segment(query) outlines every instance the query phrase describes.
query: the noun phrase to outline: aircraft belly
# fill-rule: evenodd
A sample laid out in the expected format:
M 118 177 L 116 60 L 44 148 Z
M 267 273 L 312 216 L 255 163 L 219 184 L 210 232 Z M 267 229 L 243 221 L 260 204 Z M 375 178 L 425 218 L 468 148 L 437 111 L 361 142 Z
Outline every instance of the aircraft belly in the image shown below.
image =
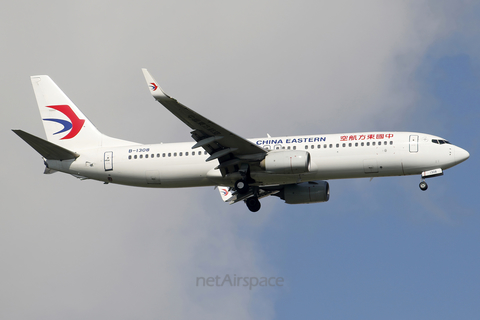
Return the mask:
M 312 174 L 318 179 L 333 179 L 356 178 L 383 176 L 394 176 L 403 175 L 402 168 L 401 155 L 381 155 L 372 154 L 370 155 L 364 155 L 348 156 L 324 158 L 317 158 L 314 160 L 315 164 L 311 167 L 317 169 Z
M 304 181 L 309 181 L 307 180 L 302 180 L 302 174 L 275 174 L 262 171 L 251 172 L 251 176 L 256 182 L 256 184 L 263 185 L 289 184 L 298 183 Z
M 364 167 L 364 161 L 365 157 L 352 156 L 340 156 L 338 157 L 332 157 L 316 158 L 314 161 L 315 165 L 311 166 L 316 168 L 315 175 L 320 179 L 340 179 L 354 177 L 361 177 L 365 176 Z
M 207 177 L 207 173 L 212 167 L 212 163 L 197 163 L 199 162 L 193 164 L 189 163 L 170 165 L 160 166 L 155 169 L 159 171 L 159 177 L 161 181 L 162 187 L 167 187 L 172 188 L 179 187 L 188 187 L 205 186 L 214 185 Z

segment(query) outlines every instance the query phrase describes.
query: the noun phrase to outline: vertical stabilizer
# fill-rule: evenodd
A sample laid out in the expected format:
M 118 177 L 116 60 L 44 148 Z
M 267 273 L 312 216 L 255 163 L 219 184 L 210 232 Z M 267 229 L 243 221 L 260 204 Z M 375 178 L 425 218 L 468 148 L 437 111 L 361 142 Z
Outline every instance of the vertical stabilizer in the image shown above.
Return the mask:
M 76 106 L 52 80 L 49 76 L 43 75 L 38 76 L 32 76 L 31 79 L 40 112 L 46 135 L 48 141 L 68 149 L 73 150 L 96 147 L 102 145 L 102 135 L 95 127 Z

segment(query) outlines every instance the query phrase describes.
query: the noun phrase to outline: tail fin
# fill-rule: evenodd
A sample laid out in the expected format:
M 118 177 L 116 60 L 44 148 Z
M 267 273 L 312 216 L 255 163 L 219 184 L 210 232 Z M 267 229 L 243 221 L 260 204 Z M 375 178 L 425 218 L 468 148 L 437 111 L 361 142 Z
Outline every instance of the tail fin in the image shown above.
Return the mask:
M 76 150 L 109 145 L 109 146 L 127 143 L 134 144 L 130 142 L 114 139 L 106 136 L 99 132 L 96 128 L 77 107 L 53 81 L 49 76 L 42 75 L 31 77 L 32 83 L 48 141 L 69 150 Z

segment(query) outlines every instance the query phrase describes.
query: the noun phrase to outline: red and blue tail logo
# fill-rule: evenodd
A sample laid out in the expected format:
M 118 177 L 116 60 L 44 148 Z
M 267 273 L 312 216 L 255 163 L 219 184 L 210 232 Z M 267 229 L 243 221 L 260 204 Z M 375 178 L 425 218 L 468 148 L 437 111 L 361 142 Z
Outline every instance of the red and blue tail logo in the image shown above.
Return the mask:
M 52 118 L 46 119 L 42 119 L 45 121 L 49 121 L 56 122 L 63 125 L 63 129 L 55 133 L 55 135 L 69 130 L 71 131 L 60 140 L 70 139 L 74 137 L 79 133 L 82 128 L 85 121 L 84 119 L 79 119 L 78 117 L 68 105 L 54 105 L 52 106 L 46 106 L 56 110 L 62 113 L 69 118 L 70 122 L 66 120 Z
M 151 84 L 149 85 L 151 90 L 154 91 L 156 91 L 158 87 L 155 83 L 151 82 L 153 83 L 149 83 Z

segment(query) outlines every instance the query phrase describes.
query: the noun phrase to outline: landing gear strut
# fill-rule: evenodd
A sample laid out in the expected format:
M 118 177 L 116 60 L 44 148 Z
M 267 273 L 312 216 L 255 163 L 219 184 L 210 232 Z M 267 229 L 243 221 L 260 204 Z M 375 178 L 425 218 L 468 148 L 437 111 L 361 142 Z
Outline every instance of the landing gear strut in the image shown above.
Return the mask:
M 426 182 L 424 181 L 426 180 L 422 180 L 419 185 L 419 186 L 422 191 L 426 191 L 428 188 L 428 186 Z
M 260 202 L 256 196 L 252 196 L 254 197 L 247 198 L 245 201 L 248 208 L 251 212 L 256 212 L 260 210 L 261 206 Z
M 247 164 L 242 164 L 238 172 L 241 174 L 242 178 L 236 181 L 234 185 L 235 188 L 239 194 L 246 194 L 249 190 L 249 184 L 247 183 L 252 182 L 252 181 L 250 177 L 250 172 L 249 165 Z

